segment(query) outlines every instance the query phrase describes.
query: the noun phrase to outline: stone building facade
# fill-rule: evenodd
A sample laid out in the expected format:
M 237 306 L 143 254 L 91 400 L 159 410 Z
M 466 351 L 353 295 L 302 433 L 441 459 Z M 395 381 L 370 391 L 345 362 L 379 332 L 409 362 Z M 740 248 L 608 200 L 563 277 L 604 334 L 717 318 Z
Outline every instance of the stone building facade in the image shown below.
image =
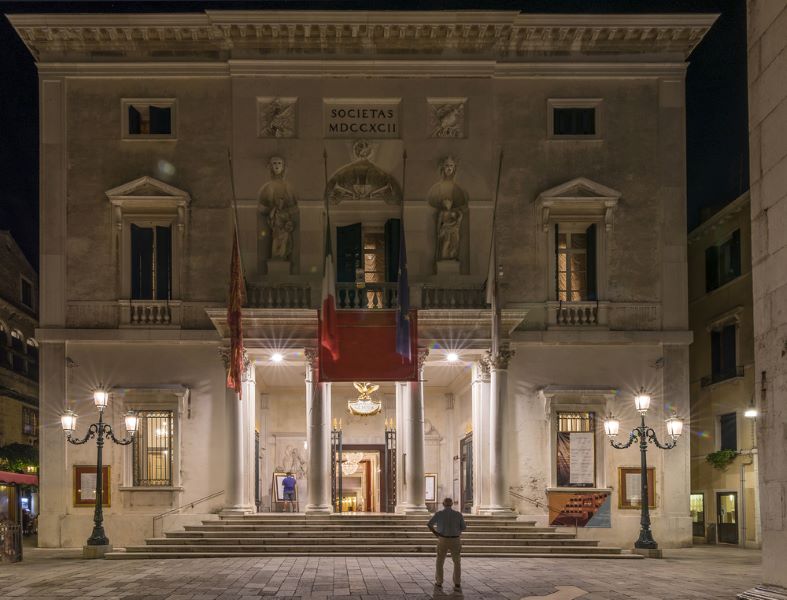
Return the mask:
M 689 234 L 689 316 L 694 338 L 690 349 L 691 367 L 691 419 L 693 434 L 691 439 L 692 479 L 691 510 L 694 536 L 699 542 L 737 544 L 757 548 L 760 544 L 758 453 L 755 431 L 757 415 L 754 394 L 754 357 L 751 270 L 751 244 L 748 191 L 704 221 Z M 708 460 L 708 455 L 724 458 L 719 452 L 731 452 L 732 461 L 714 466 Z
M 133 449 L 108 447 L 112 505 L 104 510 L 108 534 L 116 546 L 139 541 L 161 523 L 166 530 L 223 511 L 277 510 L 275 474 L 295 472 L 302 511 L 330 510 L 345 502 L 357 510 L 385 510 L 373 470 L 357 491 L 336 500 L 329 491 L 332 419 L 342 419 L 343 441 L 374 468 L 387 428 L 396 430 L 395 511 L 423 511 L 441 496 L 457 496 L 466 511 L 519 515 L 538 522 L 580 523 L 580 535 L 629 547 L 640 525 L 633 477 L 639 453 L 610 449 L 600 422 L 609 411 L 619 416 L 625 429 L 636 424 L 632 395 L 643 386 L 655 398 L 647 419 L 664 437 L 663 418 L 689 412 L 684 80 L 687 57 L 713 22 L 714 15 L 523 15 L 513 12 L 209 12 L 177 15 L 12 15 L 10 20 L 37 60 L 41 96 L 41 330 L 44 405 L 41 546 L 80 546 L 90 526 L 91 511 L 75 504 L 75 467 L 94 461 L 92 448 L 66 446 L 56 418 L 68 406 L 88 420 L 91 391 L 101 384 L 113 391 L 107 416 L 119 426 L 125 409 L 144 411 L 148 440 Z M 423 384 L 381 383 L 378 416 L 350 416 L 346 404 L 357 394 L 350 384 L 313 384 L 326 201 L 337 262 L 339 308 L 388 308 L 394 278 L 390 224 L 404 218 L 413 308 L 418 308 Z M 655 477 L 652 515 L 655 536 L 665 547 L 691 544 L 689 446 L 683 437 L 674 450 L 649 454 Z M 243 321 L 248 358 L 242 403 L 225 391 L 225 371 L 217 350 L 227 344 L 226 303 L 234 212 L 249 291 Z M 491 239 L 498 249 L 504 352 L 489 361 L 491 313 L 483 298 Z M 502 155 L 496 235 L 491 228 L 501 149 Z M 490 381 L 508 378 L 501 394 L 492 394 Z
M 787 465 L 784 460 L 787 411 L 785 400 L 787 393 L 787 245 L 787 186 L 787 142 L 782 134 L 787 124 L 787 2 L 748 0 L 748 56 L 752 262 L 755 368 L 755 396 L 761 416 L 758 422 L 757 435 L 760 448 L 760 476 L 764 586 L 747 592 L 740 597 L 778 599 L 787 598 L 787 575 L 783 567 L 787 544 Z

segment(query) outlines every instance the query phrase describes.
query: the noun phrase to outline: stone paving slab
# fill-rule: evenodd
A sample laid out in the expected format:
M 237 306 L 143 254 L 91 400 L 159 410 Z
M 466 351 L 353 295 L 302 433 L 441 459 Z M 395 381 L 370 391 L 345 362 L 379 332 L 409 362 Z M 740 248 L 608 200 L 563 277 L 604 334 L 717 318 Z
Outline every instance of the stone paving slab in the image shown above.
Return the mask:
M 761 582 L 760 555 L 759 551 L 714 547 L 702 547 L 667 551 L 663 560 L 614 561 L 599 559 L 516 559 L 468 558 L 463 560 L 463 590 L 455 593 L 450 585 L 452 565 L 447 560 L 444 590 L 433 587 L 434 559 L 427 557 L 333 557 L 190 559 L 131 561 L 83 560 L 79 551 L 38 549 L 26 549 L 23 563 L 0 565 L 0 599 L 50 600 L 79 597 L 136 600 L 238 600 L 260 598 L 374 600 L 466 599 L 471 600 L 668 600 L 729 598 Z

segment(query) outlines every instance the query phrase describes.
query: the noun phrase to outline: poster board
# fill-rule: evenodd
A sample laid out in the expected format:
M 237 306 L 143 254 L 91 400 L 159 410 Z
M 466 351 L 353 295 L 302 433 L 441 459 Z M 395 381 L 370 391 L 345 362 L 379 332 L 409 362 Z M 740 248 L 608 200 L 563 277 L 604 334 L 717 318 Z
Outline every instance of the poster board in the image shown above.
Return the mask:
M 95 465 L 74 465 L 73 470 L 73 502 L 74 506 L 95 506 L 96 496 L 96 490 L 97 470 Z M 110 492 L 110 466 L 105 464 L 102 468 L 102 507 L 110 507 L 111 503 Z
M 272 483 L 272 496 L 278 504 L 280 502 L 285 502 L 283 487 L 283 480 L 287 477 L 287 472 L 274 472 Z M 295 490 L 295 502 L 298 502 L 298 497 L 297 484 Z
M 425 475 L 425 503 L 435 503 L 437 500 L 437 474 L 430 473 Z
M 621 509 L 641 509 L 641 467 L 619 467 L 618 507 Z M 656 508 L 655 495 L 655 467 L 647 467 L 648 487 L 648 504 L 649 508 Z

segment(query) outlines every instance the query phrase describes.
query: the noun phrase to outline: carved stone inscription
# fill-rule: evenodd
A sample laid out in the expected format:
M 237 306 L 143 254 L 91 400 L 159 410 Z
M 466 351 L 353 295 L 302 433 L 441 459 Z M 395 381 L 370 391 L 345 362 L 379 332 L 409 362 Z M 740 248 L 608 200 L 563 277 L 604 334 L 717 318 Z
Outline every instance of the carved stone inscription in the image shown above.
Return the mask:
M 324 104 L 324 134 L 326 138 L 400 138 L 400 99 L 325 99 Z

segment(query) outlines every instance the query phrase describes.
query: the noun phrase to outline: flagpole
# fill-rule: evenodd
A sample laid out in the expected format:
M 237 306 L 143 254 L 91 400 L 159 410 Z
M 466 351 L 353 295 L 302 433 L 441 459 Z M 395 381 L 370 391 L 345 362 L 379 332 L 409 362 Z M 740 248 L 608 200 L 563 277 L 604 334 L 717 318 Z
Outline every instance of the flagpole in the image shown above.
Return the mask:
M 231 153 L 228 147 L 227 154 L 232 194 L 232 205 L 233 223 L 236 242 L 239 246 L 240 242 L 239 223 L 239 219 L 236 193 L 234 181 L 234 174 Z M 244 297 L 245 297 L 246 287 L 245 270 L 243 266 L 243 260 L 242 255 L 239 250 L 239 256 L 240 268 L 242 276 Z
M 498 355 L 500 347 L 500 331 L 501 313 L 498 298 L 498 273 L 496 245 L 496 219 L 503 158 L 503 150 L 501 146 L 499 156 L 499 160 L 495 193 L 493 205 L 492 226 L 492 230 L 490 244 L 490 256 L 492 284 L 491 304 L 492 314 L 491 332 L 492 344 L 491 350 L 492 358 Z

